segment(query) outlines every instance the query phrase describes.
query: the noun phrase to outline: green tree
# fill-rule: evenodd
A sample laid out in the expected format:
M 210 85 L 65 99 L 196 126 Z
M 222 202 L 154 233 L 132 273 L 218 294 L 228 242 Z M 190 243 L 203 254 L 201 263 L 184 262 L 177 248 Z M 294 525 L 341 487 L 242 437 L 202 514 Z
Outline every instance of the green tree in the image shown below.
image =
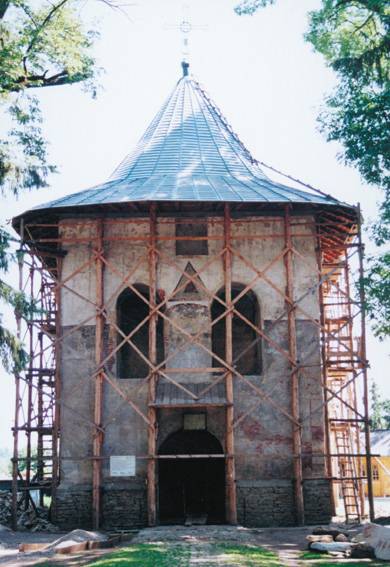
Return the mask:
M 48 163 L 47 144 L 42 129 L 42 119 L 39 103 L 39 91 L 43 88 L 80 83 L 94 92 L 94 81 L 97 71 L 91 50 L 96 33 L 85 30 L 77 10 L 77 2 L 70 0 L 0 0 L 0 110 L 5 120 L 10 123 L 9 131 L 0 141 L 0 197 L 4 200 L 10 193 L 17 194 L 27 189 L 39 188 L 47 185 L 49 174 L 55 171 L 55 165 Z M 0 302 L 10 305 L 20 314 L 28 318 L 34 308 L 24 295 L 12 289 L 2 278 L 15 256 L 13 239 L 4 227 L 0 227 Z M 5 327 L 0 312 L 0 360 L 7 370 L 18 370 L 26 363 L 26 355 L 21 344 L 11 331 Z
M 371 428 L 374 430 L 380 430 L 378 429 L 386 430 L 390 430 L 390 400 L 386 399 L 382 400 L 378 390 L 377 384 L 374 382 L 372 382 L 371 391 Z
M 327 96 L 324 107 L 319 117 L 320 128 L 330 141 L 339 141 L 344 148 L 340 157 L 345 163 L 356 167 L 367 183 L 377 185 L 383 189 L 383 200 L 378 221 L 371 226 L 371 234 L 380 251 L 377 255 L 369 258 L 366 282 L 368 300 L 367 305 L 369 314 L 373 321 L 374 332 L 380 339 L 390 335 L 390 255 L 389 251 L 390 233 L 390 143 L 389 134 L 390 112 L 390 4 L 384 0 L 322 0 L 320 8 L 309 13 L 309 27 L 305 37 L 324 58 L 327 64 L 335 71 L 338 81 L 334 92 Z M 274 0 L 245 0 L 236 7 L 237 14 L 253 14 L 261 8 L 274 3 Z

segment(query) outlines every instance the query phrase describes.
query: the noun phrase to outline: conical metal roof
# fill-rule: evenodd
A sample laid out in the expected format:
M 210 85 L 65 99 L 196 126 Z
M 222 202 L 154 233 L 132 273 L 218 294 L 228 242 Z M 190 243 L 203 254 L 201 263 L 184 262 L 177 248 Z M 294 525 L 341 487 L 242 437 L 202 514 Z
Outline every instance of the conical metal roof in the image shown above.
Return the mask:
M 150 125 L 132 153 L 121 162 L 107 182 L 38 207 L 40 209 L 144 201 L 261 202 L 288 203 L 339 204 L 336 199 L 299 190 L 276 182 L 267 177 L 232 129 L 217 107 L 194 79 L 184 74 Z

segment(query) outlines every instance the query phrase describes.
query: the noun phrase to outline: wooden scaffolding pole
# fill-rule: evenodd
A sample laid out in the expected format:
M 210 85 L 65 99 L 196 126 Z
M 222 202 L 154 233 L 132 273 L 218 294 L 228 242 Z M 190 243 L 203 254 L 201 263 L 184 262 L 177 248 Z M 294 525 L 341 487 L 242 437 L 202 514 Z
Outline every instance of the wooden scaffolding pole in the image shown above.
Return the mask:
M 291 381 L 291 414 L 297 423 L 300 418 L 299 403 L 299 374 L 297 366 L 297 343 L 295 313 L 295 308 L 291 307 L 294 301 L 293 270 L 293 248 L 291 232 L 291 226 L 290 207 L 288 204 L 285 208 L 284 226 L 286 254 L 285 255 L 286 281 L 286 299 L 288 311 L 288 338 L 290 359 L 296 362 L 292 364 Z M 304 525 L 304 509 L 302 467 L 301 427 L 295 423 L 292 423 L 293 437 L 293 454 L 294 488 L 297 524 Z
M 237 524 L 237 510 L 235 476 L 234 441 L 234 413 L 233 376 L 232 372 L 228 370 L 226 374 L 225 382 L 226 386 L 226 400 L 227 404 L 226 413 L 226 485 L 227 507 L 227 521 L 232 524 Z M 224 258 L 225 298 L 228 311 L 226 315 L 225 357 L 226 363 L 232 368 L 233 360 L 232 327 L 233 316 L 232 307 L 232 275 L 231 240 L 231 223 L 230 208 L 229 204 L 225 204 L 224 213 L 224 243 L 226 250 Z
M 21 398 L 20 385 L 20 376 L 19 372 L 15 372 L 15 410 L 14 417 L 13 440 L 12 480 L 12 529 L 17 530 L 18 493 L 19 453 L 19 445 L 18 441 L 19 429 L 20 403 Z M 18 259 L 19 277 L 19 291 L 23 292 L 23 257 L 21 252 Z M 17 337 L 20 342 L 21 339 L 21 317 L 20 313 L 16 313 L 17 329 Z M 21 243 L 22 245 L 24 236 L 23 232 L 23 219 L 21 222 Z
M 372 467 L 371 448 L 370 433 L 368 380 L 367 369 L 368 367 L 366 351 L 366 317 L 364 279 L 364 268 L 363 264 L 364 256 L 364 250 L 362 242 L 361 225 L 361 214 L 359 205 L 358 212 L 358 235 L 359 273 L 359 282 L 360 304 L 361 314 L 360 318 L 361 328 L 361 345 L 360 352 L 363 376 L 363 393 L 364 415 L 364 427 L 367 474 L 367 485 L 370 521 L 374 523 L 375 517 L 374 500 L 372 482 Z
M 321 376 L 324 401 L 324 422 L 325 444 L 325 456 L 326 474 L 329 478 L 333 477 L 331 435 L 329 417 L 329 393 L 327 388 L 328 380 L 328 374 L 326 350 L 326 342 L 324 304 L 324 298 L 322 276 L 322 257 L 321 240 L 318 234 L 317 247 L 318 245 L 317 255 L 318 275 L 320 283 L 318 288 L 320 305 L 320 322 L 321 326 L 320 330 L 321 334 Z M 335 485 L 331 482 L 330 499 L 332 515 L 336 516 L 336 510 Z
M 94 529 L 98 529 L 100 522 L 101 500 L 101 455 L 103 439 L 102 426 L 102 405 L 103 387 L 104 377 L 102 368 L 97 374 L 95 378 L 94 417 L 95 428 L 93 442 L 93 478 L 92 505 L 93 525 Z M 97 309 L 96 320 L 95 343 L 95 359 L 96 367 L 100 367 L 103 356 L 104 320 L 104 263 L 102 259 L 103 253 L 103 248 L 104 228 L 103 219 L 97 220 L 97 236 L 95 253 L 96 283 L 96 305 Z
M 148 526 L 155 526 L 157 517 L 156 510 L 156 421 L 157 411 L 155 406 L 156 392 L 156 387 L 157 373 L 151 370 L 150 372 L 148 388 L 148 455 L 149 457 L 147 469 L 147 491 L 148 513 Z M 150 237 L 149 244 L 149 307 L 151 315 L 149 321 L 149 360 L 155 367 L 157 362 L 156 338 L 157 322 L 157 312 L 152 313 L 156 305 L 157 277 L 156 229 L 157 216 L 156 215 L 156 204 L 154 203 L 150 207 L 149 233 Z
M 59 477 L 59 462 L 58 445 L 59 441 L 60 423 L 61 418 L 59 401 L 61 398 L 61 369 L 62 347 L 62 342 L 59 340 L 55 347 L 55 371 L 54 414 L 54 418 L 52 434 L 52 475 L 51 494 L 52 498 L 51 507 L 51 516 L 54 521 L 57 515 L 57 488 Z M 56 318 L 55 320 L 56 338 L 60 339 L 62 332 L 61 301 L 61 291 L 57 286 L 54 291 L 55 298 Z M 57 282 L 61 281 L 62 273 L 62 258 L 57 258 L 56 262 L 57 266 Z

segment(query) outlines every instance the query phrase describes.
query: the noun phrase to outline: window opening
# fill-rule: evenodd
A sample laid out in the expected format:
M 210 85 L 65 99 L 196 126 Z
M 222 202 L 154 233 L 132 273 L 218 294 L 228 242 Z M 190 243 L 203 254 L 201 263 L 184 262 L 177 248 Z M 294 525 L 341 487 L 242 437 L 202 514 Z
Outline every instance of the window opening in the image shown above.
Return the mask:
M 141 323 L 149 315 L 149 305 L 131 289 L 127 288 L 120 295 L 117 301 L 117 323 L 122 332 L 127 335 Z M 145 378 L 149 372 L 149 366 L 132 345 L 127 342 L 122 345 L 118 352 L 117 357 L 117 370 L 119 378 Z M 130 339 L 143 355 L 149 359 L 149 319 L 143 323 L 143 324 Z M 161 362 L 164 358 L 163 327 L 163 321 L 160 316 L 157 320 L 156 338 L 157 346 L 157 362 Z M 149 299 L 149 290 L 147 286 L 137 285 L 136 288 L 143 297 L 147 300 Z M 118 332 L 117 341 L 119 345 L 125 338 Z
M 190 256 L 195 255 L 208 255 L 208 244 L 207 237 L 208 235 L 207 222 L 189 222 L 188 219 L 182 219 L 180 220 L 176 220 L 176 237 L 182 238 L 183 237 L 191 237 L 187 241 L 186 239 L 180 240 L 176 240 L 176 255 Z M 200 238 L 205 238 L 201 240 L 192 240 L 191 238 Z
M 260 374 L 262 369 L 261 339 L 255 342 L 259 336 L 252 327 L 238 316 L 234 314 L 232 324 L 233 361 L 237 371 L 244 375 Z M 259 328 L 260 322 L 260 311 L 258 302 L 254 293 L 249 290 L 234 305 L 235 309 L 254 325 Z M 213 352 L 221 358 L 225 360 L 226 326 L 226 318 L 222 317 L 212 328 L 212 346 Z M 211 308 L 211 316 L 213 321 L 221 316 L 225 311 L 225 307 L 215 299 Z M 239 295 L 244 288 L 243 285 L 237 284 L 232 287 L 232 301 Z M 225 302 L 225 290 L 223 289 L 218 293 L 218 297 Z M 218 360 L 213 359 L 213 366 L 219 366 Z

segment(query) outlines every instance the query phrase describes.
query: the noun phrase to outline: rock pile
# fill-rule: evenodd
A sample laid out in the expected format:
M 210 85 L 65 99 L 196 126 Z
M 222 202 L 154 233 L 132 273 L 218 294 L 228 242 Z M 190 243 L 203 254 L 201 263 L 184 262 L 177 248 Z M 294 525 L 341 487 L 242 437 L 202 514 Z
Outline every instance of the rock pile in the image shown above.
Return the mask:
M 314 529 L 311 534 L 306 537 L 308 544 L 308 548 L 313 551 L 326 553 L 335 557 L 360 558 L 375 558 L 374 548 L 365 542 L 357 542 L 353 535 L 346 531 L 342 531 L 338 529 L 318 527 Z
M 58 528 L 51 523 L 48 519 L 49 509 L 42 507 L 36 507 L 36 509 L 31 506 L 26 510 L 18 510 L 17 529 L 21 531 L 30 531 L 34 532 L 38 531 L 57 532 Z M 8 491 L 0 491 L 0 525 L 11 526 L 12 520 L 12 494 Z
M 0 524 L 7 526 L 11 524 L 12 514 L 12 494 L 8 491 L 0 491 Z

